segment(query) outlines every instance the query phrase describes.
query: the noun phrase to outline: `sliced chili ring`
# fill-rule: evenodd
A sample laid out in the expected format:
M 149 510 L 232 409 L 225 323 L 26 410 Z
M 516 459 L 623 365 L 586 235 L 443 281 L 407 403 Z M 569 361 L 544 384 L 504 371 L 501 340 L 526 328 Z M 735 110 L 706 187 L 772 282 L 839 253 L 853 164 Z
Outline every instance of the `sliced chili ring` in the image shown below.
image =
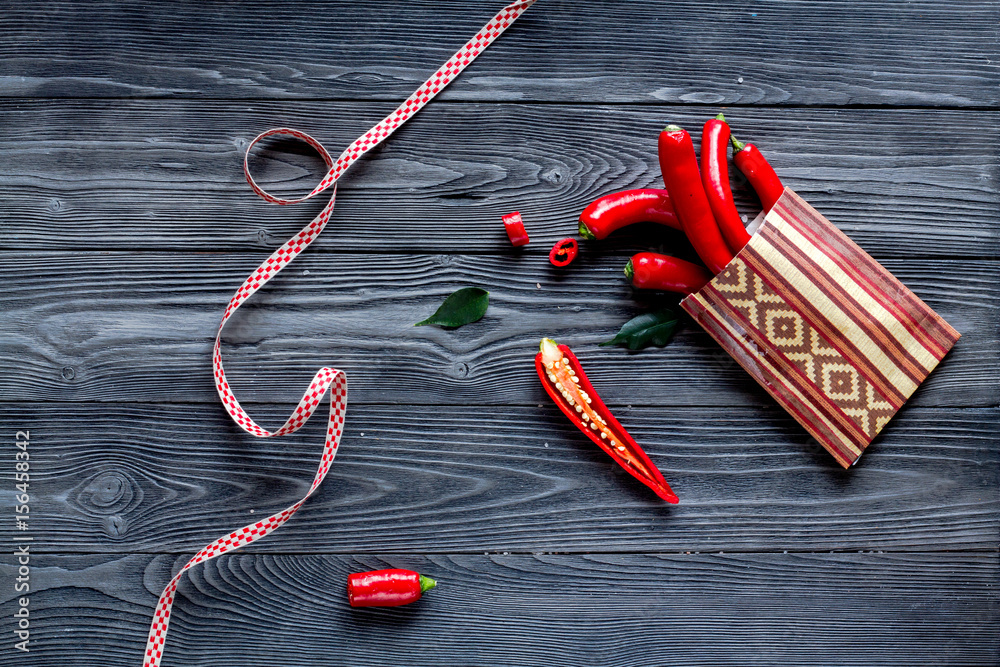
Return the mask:
M 577 241 L 573 238 L 566 238 L 557 242 L 550 251 L 549 256 L 550 263 L 557 267 L 564 267 L 570 264 L 577 256 L 579 247 Z
M 671 503 L 678 503 L 678 498 L 655 465 L 642 449 L 613 416 L 597 394 L 575 356 L 568 347 L 546 338 L 541 341 L 540 350 L 535 359 L 536 369 L 546 391 L 569 420 L 631 475 L 649 487 L 661 498 Z
M 529 238 L 524 226 L 520 212 L 515 212 L 502 216 L 502 220 L 507 234 L 512 245 L 516 247 L 525 245 L 529 243 Z

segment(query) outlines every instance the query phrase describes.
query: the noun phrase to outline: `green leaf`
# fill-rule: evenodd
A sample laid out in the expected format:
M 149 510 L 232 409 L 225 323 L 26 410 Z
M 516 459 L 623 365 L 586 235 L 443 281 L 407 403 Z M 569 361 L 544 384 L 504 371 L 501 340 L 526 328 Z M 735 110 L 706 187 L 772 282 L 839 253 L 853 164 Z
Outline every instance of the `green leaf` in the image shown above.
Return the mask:
M 671 309 L 663 309 L 658 311 L 642 314 L 632 319 L 622 326 L 617 335 L 611 340 L 600 344 L 601 346 L 616 345 L 623 345 L 632 350 L 638 350 L 650 345 L 661 347 L 665 346 L 672 338 L 678 324 L 678 318 Z
M 460 289 L 448 296 L 442 304 L 432 316 L 414 325 L 415 326 L 436 325 L 447 328 L 456 328 L 480 320 L 486 312 L 489 302 L 489 293 L 483 289 L 472 287 Z

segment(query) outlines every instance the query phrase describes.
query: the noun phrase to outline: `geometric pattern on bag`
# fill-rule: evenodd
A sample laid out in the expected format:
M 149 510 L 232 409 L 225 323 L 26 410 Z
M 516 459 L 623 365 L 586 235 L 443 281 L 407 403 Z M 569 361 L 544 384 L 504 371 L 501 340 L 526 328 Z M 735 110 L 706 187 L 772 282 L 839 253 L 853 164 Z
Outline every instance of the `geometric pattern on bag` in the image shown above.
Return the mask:
M 741 260 L 735 259 L 719 277 L 716 289 L 726 294 L 729 302 L 746 316 L 746 322 L 764 337 L 832 401 L 870 438 L 874 437 L 891 418 L 895 410 L 880 392 L 869 382 L 801 316 Z
M 698 292 L 686 297 L 680 305 L 843 466 L 849 468 L 957 341 L 961 335 L 894 276 L 794 192 L 786 187 L 756 232 L 727 267 Z

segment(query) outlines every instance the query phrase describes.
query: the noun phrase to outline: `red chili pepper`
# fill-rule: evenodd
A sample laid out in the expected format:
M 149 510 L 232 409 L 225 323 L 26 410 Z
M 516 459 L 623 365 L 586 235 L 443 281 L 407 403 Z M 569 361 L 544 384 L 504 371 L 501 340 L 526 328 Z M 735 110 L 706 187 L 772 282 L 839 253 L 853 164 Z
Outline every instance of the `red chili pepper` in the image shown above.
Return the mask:
M 649 252 L 635 254 L 630 260 L 623 271 L 635 288 L 670 291 L 685 294 L 695 293 L 711 280 L 712 276 L 704 267 L 670 256 Z
M 518 211 L 502 216 L 502 220 L 511 243 L 516 247 L 525 245 L 529 243 L 529 238 L 526 232 L 521 215 Z
M 678 499 L 659 471 L 642 449 L 611 414 L 589 382 L 578 361 L 569 348 L 545 337 L 535 358 L 536 369 L 546 391 L 573 423 L 629 473 L 648 486 L 661 498 L 671 503 L 677 503 Z
M 578 251 L 578 244 L 576 240 L 572 238 L 566 238 L 557 242 L 550 251 L 549 256 L 550 263 L 557 267 L 564 267 L 568 265 L 577 257 Z
M 760 199 L 765 213 L 771 209 L 783 193 L 784 187 L 774 170 L 760 151 L 752 144 L 745 144 L 732 137 L 731 139 L 734 150 L 733 160 L 735 165 L 748 180 Z
M 348 578 L 347 589 L 349 602 L 352 607 L 365 607 L 380 606 L 384 607 L 405 605 L 420 599 L 423 593 L 436 586 L 436 581 L 412 571 L 403 569 L 386 569 L 381 570 L 350 574 Z
M 680 230 L 681 226 L 667 191 L 660 189 L 635 189 L 610 194 L 596 200 L 586 207 L 579 218 L 579 234 L 587 240 L 602 240 L 616 230 L 635 223 L 647 221 L 665 225 Z
M 715 219 L 731 251 L 737 254 L 750 239 L 744 225 L 736 208 L 730 186 L 728 167 L 728 146 L 731 130 L 720 112 L 714 119 L 707 121 L 703 127 L 701 146 L 701 175 L 704 188 Z
M 661 169 L 666 187 L 686 235 L 702 260 L 713 273 L 719 273 L 733 259 L 733 254 L 725 243 L 711 210 L 699 172 L 697 159 L 690 136 L 686 131 L 676 125 L 668 125 L 659 135 L 658 150 Z

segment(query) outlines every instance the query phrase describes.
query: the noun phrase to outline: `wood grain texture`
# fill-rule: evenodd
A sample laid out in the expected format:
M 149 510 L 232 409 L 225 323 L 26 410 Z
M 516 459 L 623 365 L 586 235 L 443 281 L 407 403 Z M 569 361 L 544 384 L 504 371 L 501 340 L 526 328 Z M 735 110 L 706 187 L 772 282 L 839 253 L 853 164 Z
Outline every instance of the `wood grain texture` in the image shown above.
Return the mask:
M 548 0 L 536 5 L 443 94 L 443 99 L 500 100 L 685 102 L 695 104 L 861 104 L 938 106 L 997 105 L 1000 97 L 996 27 L 1000 20 L 997 3 L 968 0 L 949 2 L 748 2 L 742 0 L 708 3 L 665 1 L 628 2 Z M 198 2 L 124 4 L 107 1 L 86 3 L 58 2 L 12 6 L 6 12 L 0 56 L 6 64 L 0 94 L 10 97 L 154 97 L 403 99 L 505 3 L 500 0 L 430 0 L 381 2 L 258 2 L 250 12 L 239 2 L 213 3 L 211 12 Z
M 291 208 L 270 205 L 255 197 L 242 177 L 242 160 L 247 143 L 262 130 L 286 125 L 310 132 L 336 154 L 393 108 L 394 104 L 149 101 L 66 101 L 0 102 L 0 122 L 6 130 L 0 142 L 0 246 L 8 248 L 71 249 L 271 250 L 299 230 L 324 203 L 317 201 Z M 666 122 L 680 122 L 698 136 L 700 126 L 720 108 L 459 104 L 430 106 L 350 171 L 341 185 L 333 222 L 311 251 L 510 252 L 499 217 L 520 209 L 533 242 L 526 253 L 544 254 L 555 240 L 575 233 L 580 212 L 595 198 L 625 188 L 662 187 L 655 138 Z M 1000 111 L 770 109 L 726 109 L 735 134 L 762 147 L 784 181 L 876 257 L 1000 257 Z M 322 163 L 304 143 L 282 142 L 263 147 L 252 159 L 253 172 L 263 186 L 281 196 L 306 194 L 322 177 Z M 687 247 L 682 235 L 653 226 L 617 235 L 595 247 L 619 252 L 648 244 Z M 761 205 L 734 168 L 738 209 L 752 218 Z
M 997 665 L 1000 661 L 1000 295 L 1000 2 L 688 1 L 543 0 L 433 104 L 352 170 L 341 186 L 333 224 L 309 251 L 239 312 L 227 330 L 225 359 L 236 393 L 262 425 L 280 425 L 317 367 L 334 363 L 351 377 L 351 402 L 342 449 L 324 486 L 282 530 L 246 550 L 196 568 L 180 585 L 166 665 L 603 665 Z M 32 653 L 0 648 L 0 667 L 137 665 L 157 595 L 171 575 L 204 543 L 304 496 L 321 451 L 322 418 L 290 437 L 259 441 L 238 430 L 221 408 L 211 382 L 210 348 L 224 305 L 244 276 L 323 206 L 275 207 L 253 197 L 240 171 L 247 141 L 268 127 L 289 126 L 311 132 L 336 153 L 392 109 L 500 6 L 501 0 L 165 3 L 6 3 L 0 48 L 0 433 L 31 430 Z M 740 138 L 760 145 L 783 179 L 964 333 L 958 345 L 852 470 L 844 471 L 700 330 L 689 322 L 668 347 L 635 353 L 595 346 L 634 314 L 677 299 L 631 292 L 620 272 L 629 254 L 652 248 L 691 257 L 681 234 L 645 225 L 590 246 L 567 272 L 552 271 L 544 255 L 555 240 L 575 233 L 577 215 L 592 199 L 616 190 L 660 186 L 654 139 L 668 121 L 696 129 L 722 109 Z M 573 345 L 601 393 L 681 495 L 681 505 L 666 506 L 582 437 L 542 393 L 530 362 L 542 334 Z M 409 566 L 442 583 L 417 605 L 391 610 L 350 610 L 341 592 L 349 571 Z M 251 157 L 255 176 L 277 194 L 305 193 L 321 177 L 320 161 L 299 143 L 274 141 Z M 455 288 L 488 287 L 493 303 L 484 321 L 455 331 L 411 327 Z M 533 243 L 519 252 L 509 248 L 499 216 L 521 210 Z M 736 174 L 737 207 L 752 217 L 760 203 Z M 0 618 L 16 610 L 12 585 L 0 586 Z M 14 561 L 0 558 L 0 580 L 14 580 Z M 0 487 L 10 515 L 13 483 Z
M 705 666 L 732 665 L 995 665 L 1000 655 L 994 638 L 1000 630 L 1000 610 L 995 597 L 997 554 L 709 554 L 351 556 L 227 555 L 196 568 L 178 590 L 163 664 L 239 666 L 306 665 L 597 665 L 613 667 L 648 665 Z M 32 623 L 43 635 L 28 664 L 132 666 L 142 651 L 146 627 L 159 591 L 183 560 L 164 556 L 64 556 L 38 557 Z M 395 609 L 350 609 L 342 592 L 349 572 L 393 566 L 416 569 L 438 579 L 440 585 L 415 604 Z M 3 667 L 25 664 L 23 657 L 11 649 L 0 654 Z M 8 618 L 15 609 L 5 589 L 0 612 Z M 66 617 L 66 598 L 75 600 L 76 616 Z M 0 573 L 10 580 L 15 568 L 3 562 Z
M 904 409 L 852 470 L 845 471 L 778 406 L 764 409 L 636 407 L 615 411 L 682 498 L 679 506 L 666 505 L 590 443 L 548 402 L 532 407 L 435 406 L 432 410 L 402 406 L 351 406 L 340 453 L 323 486 L 292 521 L 275 534 L 243 550 L 274 553 L 476 553 L 484 551 L 561 552 L 883 549 L 902 551 L 980 549 L 995 551 L 1000 519 L 1000 409 Z M 32 526 L 43 552 L 192 553 L 221 534 L 286 508 L 305 494 L 319 460 L 324 424 L 319 418 L 292 437 L 259 440 L 240 432 L 217 405 L 79 405 L 13 406 L 0 413 L 0 423 L 30 430 L 32 442 Z M 252 414 L 264 424 L 280 424 L 288 407 L 256 406 Z
M 628 256 L 586 254 L 567 271 L 555 271 L 544 256 L 366 255 L 306 252 L 235 315 L 226 327 L 224 359 L 229 380 L 241 403 L 284 402 L 293 406 L 320 365 L 335 365 L 350 377 L 352 403 L 523 405 L 541 402 L 544 396 L 532 363 L 540 338 L 550 336 L 573 347 L 604 398 L 613 405 L 770 406 L 774 401 L 703 331 L 690 321 L 667 347 L 631 353 L 623 348 L 597 349 L 629 318 L 656 305 L 676 302 L 677 298 L 634 293 L 621 272 Z M 11 369 L 0 377 L 0 394 L 7 401 L 218 401 L 210 370 L 212 344 L 225 302 L 261 259 L 240 254 L 80 253 L 6 253 L 1 256 L 10 275 L 0 300 L 6 318 L 0 361 Z M 964 335 L 910 401 L 922 406 L 995 406 L 999 403 L 1000 343 L 998 331 L 1000 265 L 994 261 L 892 260 L 885 266 Z M 453 331 L 412 325 L 430 315 L 451 291 L 471 284 L 491 291 L 491 307 L 482 321 Z

